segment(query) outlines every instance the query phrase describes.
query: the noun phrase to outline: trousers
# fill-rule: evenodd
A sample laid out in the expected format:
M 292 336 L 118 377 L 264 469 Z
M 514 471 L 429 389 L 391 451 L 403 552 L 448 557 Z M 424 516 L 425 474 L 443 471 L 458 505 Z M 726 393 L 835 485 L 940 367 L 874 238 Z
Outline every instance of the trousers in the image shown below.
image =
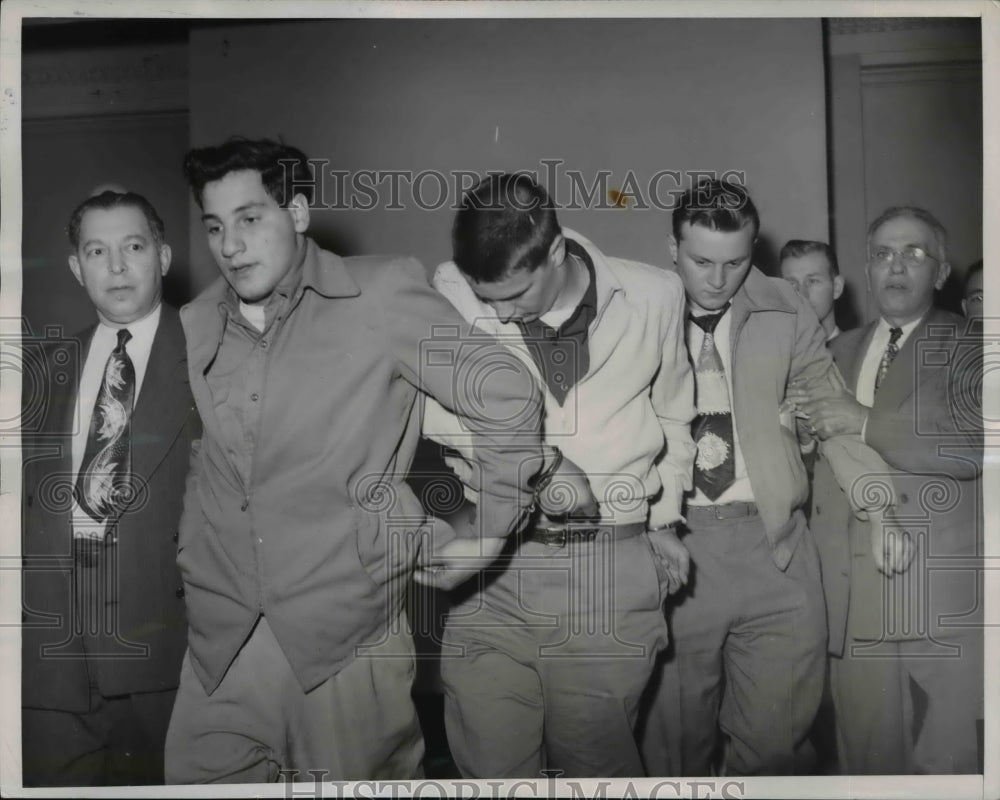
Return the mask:
M 166 740 L 166 783 L 264 783 L 285 779 L 311 781 L 421 778 L 423 738 L 410 692 L 415 669 L 413 640 L 405 629 L 391 630 L 370 652 L 363 651 L 341 671 L 307 693 L 301 687 L 263 615 L 214 693 L 207 694 L 192 668 L 190 650 L 184 660 L 177 697 Z
M 667 629 L 662 609 L 666 586 L 645 533 L 615 540 L 606 528 L 596 539 L 555 546 L 526 540 L 515 553 L 501 559 L 473 590 L 453 606 L 445 626 L 441 673 L 444 686 L 446 731 L 452 755 L 463 776 L 473 778 L 539 777 L 543 769 L 561 770 L 566 777 L 642 776 L 642 763 L 634 733 L 640 698 L 658 654 L 667 645 Z
M 762 520 L 756 515 L 689 525 L 683 540 L 691 554 L 692 570 L 687 588 L 670 603 L 672 655 L 662 660 L 645 699 L 648 708 L 642 731 L 643 753 L 649 775 L 709 776 L 714 775 L 794 774 L 795 749 L 807 735 L 822 698 L 826 645 L 826 621 L 817 550 L 800 513 L 794 522 L 804 528 L 796 551 L 785 572 L 775 567 Z

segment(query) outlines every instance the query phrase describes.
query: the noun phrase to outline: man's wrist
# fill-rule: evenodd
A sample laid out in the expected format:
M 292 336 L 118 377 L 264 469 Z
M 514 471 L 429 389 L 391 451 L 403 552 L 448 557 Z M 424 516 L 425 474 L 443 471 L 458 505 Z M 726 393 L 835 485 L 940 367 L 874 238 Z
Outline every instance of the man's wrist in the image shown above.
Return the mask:
M 543 448 L 543 455 L 542 468 L 535 476 L 532 483 L 532 488 L 536 499 L 539 494 L 547 487 L 560 467 L 563 461 L 563 455 L 558 447 L 545 445 Z

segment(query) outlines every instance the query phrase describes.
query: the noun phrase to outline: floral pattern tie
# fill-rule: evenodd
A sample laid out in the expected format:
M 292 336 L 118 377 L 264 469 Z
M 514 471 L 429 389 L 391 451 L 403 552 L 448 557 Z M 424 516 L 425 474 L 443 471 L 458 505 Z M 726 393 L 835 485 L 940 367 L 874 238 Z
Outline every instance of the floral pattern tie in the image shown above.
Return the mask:
M 735 481 L 735 462 L 732 411 L 726 375 L 714 337 L 715 328 L 728 309 L 729 303 L 720 312 L 701 316 L 690 316 L 691 321 L 705 332 L 695 370 L 697 415 L 693 423 L 693 436 L 697 449 L 693 479 L 695 487 L 715 502 Z
M 131 495 L 131 427 L 136 381 L 134 367 L 125 349 L 131 335 L 125 328 L 118 331 L 118 343 L 106 362 L 103 378 L 91 420 L 84 457 L 75 487 L 76 502 L 94 520 L 103 521 L 126 504 Z

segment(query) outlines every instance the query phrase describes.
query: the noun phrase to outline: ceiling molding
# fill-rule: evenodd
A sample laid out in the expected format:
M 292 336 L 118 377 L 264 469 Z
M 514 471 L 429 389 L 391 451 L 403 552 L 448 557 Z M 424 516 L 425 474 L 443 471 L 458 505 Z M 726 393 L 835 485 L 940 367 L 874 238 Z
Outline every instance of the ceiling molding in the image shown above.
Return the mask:
M 22 112 L 25 119 L 72 115 L 142 113 L 166 110 L 186 109 L 188 105 L 188 51 L 186 43 L 170 43 L 151 46 L 83 49 L 66 52 L 41 52 L 24 54 L 22 61 Z
M 888 33 L 925 30 L 972 29 L 980 23 L 978 17 L 845 17 L 834 17 L 826 19 L 830 35 L 852 35 L 874 33 Z

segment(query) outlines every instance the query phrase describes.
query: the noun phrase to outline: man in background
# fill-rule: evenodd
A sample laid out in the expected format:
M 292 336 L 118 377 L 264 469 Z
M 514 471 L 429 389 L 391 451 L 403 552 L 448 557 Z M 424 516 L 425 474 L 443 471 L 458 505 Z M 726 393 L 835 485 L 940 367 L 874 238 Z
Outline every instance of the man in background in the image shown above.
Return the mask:
M 982 551 L 982 381 L 981 342 L 963 335 L 966 321 L 934 306 L 935 294 L 949 276 L 946 230 L 929 211 L 909 206 L 886 209 L 868 228 L 866 278 L 879 317 L 867 326 L 840 335 L 830 346 L 848 387 L 841 395 L 821 397 L 803 390 L 793 398 L 821 440 L 857 434 L 885 460 L 880 480 L 894 484 L 898 501 L 880 536 L 856 518 L 822 459 L 816 466 L 813 521 L 821 547 L 830 624 L 831 684 L 836 713 L 841 770 L 847 774 L 974 773 L 982 771 L 983 670 Z
M 421 776 L 422 736 L 410 693 L 414 672 L 414 645 L 399 616 L 419 549 L 424 581 L 446 589 L 467 578 L 497 555 L 534 500 L 529 481 L 540 470 L 539 395 L 532 378 L 491 340 L 470 340 L 468 325 L 428 283 L 423 267 L 413 258 L 371 257 L 342 258 L 321 248 L 307 234 L 314 177 L 302 151 L 268 140 L 233 139 L 189 152 L 183 163 L 220 278 L 181 312 L 188 338 L 190 383 L 206 432 L 188 484 L 178 560 L 187 590 L 190 636 L 167 742 L 167 779 L 171 782 L 270 782 L 283 776 L 303 780 L 409 779 Z M 426 541 L 429 527 L 419 501 L 405 482 L 419 435 L 418 392 L 428 392 L 469 426 L 483 477 L 480 536 Z
M 684 339 L 684 292 L 678 276 L 661 269 L 607 256 L 581 235 L 560 227 L 548 192 L 525 174 L 491 175 L 468 192 L 456 216 L 453 232 L 454 261 L 439 265 L 433 282 L 470 323 L 503 342 L 543 385 L 545 444 L 563 459 L 552 486 L 566 498 L 565 508 L 543 506 L 508 557 L 456 602 L 445 628 L 442 674 L 449 745 L 463 776 L 479 778 L 539 777 L 545 768 L 561 770 L 567 777 L 636 776 L 645 772 L 634 736 L 640 698 L 667 637 L 662 601 L 687 580 L 688 555 L 676 536 L 683 492 L 689 488 L 694 451 L 689 427 L 694 415 L 694 387 Z M 471 454 L 456 420 L 431 401 L 425 413 L 424 434 Z M 593 519 L 574 522 L 581 511 Z
M 983 315 L 983 286 L 984 282 L 983 261 L 979 260 L 970 266 L 966 274 L 962 306 L 963 314 L 969 319 L 981 319 Z
M 161 303 L 162 279 L 170 267 L 171 253 L 159 215 L 146 198 L 131 192 L 104 191 L 81 202 L 69 220 L 70 269 L 93 305 L 98 324 L 46 348 L 41 392 L 44 402 L 42 418 L 24 428 L 23 592 L 24 602 L 22 691 L 24 785 L 162 784 L 164 743 L 186 640 L 184 592 L 176 565 L 177 531 L 191 447 L 200 430 L 187 380 L 184 339 L 177 311 Z
M 835 303 L 844 291 L 844 279 L 840 274 L 835 253 L 830 245 L 822 242 L 792 239 L 781 249 L 779 257 L 781 277 L 790 282 L 799 294 L 804 297 L 816 313 L 825 332 L 828 342 L 839 334 L 835 314 Z

